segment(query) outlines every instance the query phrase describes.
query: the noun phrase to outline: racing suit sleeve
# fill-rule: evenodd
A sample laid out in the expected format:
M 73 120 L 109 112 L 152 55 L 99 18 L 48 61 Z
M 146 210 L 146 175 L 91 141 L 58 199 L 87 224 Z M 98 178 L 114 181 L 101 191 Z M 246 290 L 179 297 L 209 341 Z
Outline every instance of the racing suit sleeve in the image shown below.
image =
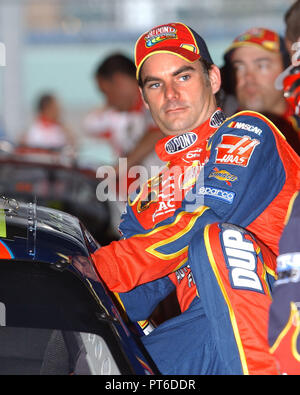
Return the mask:
M 118 295 L 129 317 L 133 321 L 139 321 L 144 320 L 149 318 L 151 314 L 158 304 L 168 296 L 171 292 L 175 290 L 175 286 L 167 275 L 154 281 L 146 283 L 136 287 L 129 292 L 119 293 Z
M 274 134 L 279 132 L 261 118 L 254 115 L 240 113 L 225 122 L 209 140 L 210 156 L 193 188 L 185 197 L 180 208 L 175 212 L 173 216 L 159 223 L 150 230 L 146 230 L 138 221 L 130 208 L 124 218 L 122 225 L 129 237 L 110 244 L 97 250 L 93 256 L 96 268 L 104 281 L 111 290 L 117 292 L 126 292 L 141 284 L 163 277 L 187 264 L 189 242 L 197 230 L 203 229 L 208 224 L 215 222 L 229 222 L 245 227 L 255 220 L 277 195 L 285 184 L 285 170 L 278 151 Z M 133 223 L 136 233 L 129 234 Z M 246 131 L 244 125 L 248 125 Z

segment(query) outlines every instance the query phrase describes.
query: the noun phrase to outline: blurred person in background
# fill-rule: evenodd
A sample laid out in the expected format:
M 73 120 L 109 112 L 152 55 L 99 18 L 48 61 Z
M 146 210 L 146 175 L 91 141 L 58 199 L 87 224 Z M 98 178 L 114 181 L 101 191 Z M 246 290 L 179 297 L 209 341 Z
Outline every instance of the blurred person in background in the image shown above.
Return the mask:
M 75 149 L 76 143 L 75 135 L 71 131 L 62 121 L 61 112 L 62 112 L 60 104 L 57 98 L 52 93 L 44 93 L 38 98 L 36 108 L 36 115 L 32 124 L 26 132 L 20 137 L 20 145 L 30 148 L 34 148 L 50 150 L 60 151 L 68 147 Z
M 128 169 L 132 166 L 141 164 L 146 165 L 156 165 L 157 161 L 154 151 L 155 144 L 163 136 L 152 119 L 150 112 L 146 109 L 143 103 L 135 76 L 135 66 L 133 61 L 123 54 L 116 53 L 109 56 L 102 61 L 97 68 L 94 75 L 96 84 L 99 90 L 105 96 L 105 104 L 99 108 L 90 112 L 84 121 L 84 125 L 85 135 L 91 137 L 104 140 L 110 144 L 112 153 L 111 163 L 116 166 L 118 172 L 117 160 L 121 157 L 126 157 Z
M 128 189 L 135 178 L 128 178 L 128 172 L 133 165 L 143 165 L 150 175 L 151 166 L 160 166 L 164 163 L 157 158 L 155 151 L 155 144 L 162 136 L 149 111 L 144 105 L 136 79 L 136 68 L 134 62 L 128 57 L 120 53 L 113 53 L 104 59 L 97 67 L 94 74 L 96 86 L 104 96 L 106 102 L 101 107 L 90 112 L 84 120 L 84 136 L 92 139 L 92 144 L 100 141 L 104 148 L 107 143 L 110 151 L 105 159 L 107 164 L 114 166 L 117 177 L 118 200 L 109 199 L 109 205 L 111 213 L 112 230 L 116 235 L 121 236 L 117 230 L 120 220 L 120 216 L 125 208 L 128 193 Z M 119 158 L 127 158 L 127 167 L 119 167 Z M 102 151 L 100 146 L 98 157 L 98 166 L 102 165 L 100 156 Z M 97 156 L 97 148 L 94 155 Z
M 224 57 L 225 63 L 222 69 L 223 84 L 223 88 L 229 98 L 235 97 L 236 101 L 231 109 L 226 107 L 227 115 L 231 115 L 237 111 L 247 110 L 259 112 L 268 117 L 280 130 L 285 136 L 287 140 L 297 153 L 300 154 L 300 141 L 298 137 L 297 129 L 291 118 L 292 113 L 284 98 L 283 91 L 275 88 L 275 80 L 285 69 L 290 63 L 290 58 L 285 46 L 284 41 L 276 32 L 263 28 L 252 28 L 236 37 L 230 46 L 226 51 Z

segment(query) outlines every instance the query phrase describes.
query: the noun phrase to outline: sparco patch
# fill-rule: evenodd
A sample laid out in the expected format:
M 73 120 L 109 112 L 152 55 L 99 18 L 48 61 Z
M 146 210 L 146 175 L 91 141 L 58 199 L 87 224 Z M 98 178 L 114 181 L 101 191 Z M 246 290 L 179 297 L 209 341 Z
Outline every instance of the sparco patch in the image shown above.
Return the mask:
M 165 149 L 167 153 L 172 154 L 182 151 L 191 146 L 196 142 L 198 138 L 197 134 L 192 132 L 188 132 L 181 135 L 176 136 L 170 139 L 165 145 Z
M 206 186 L 202 186 L 204 187 L 200 187 L 199 192 L 200 195 L 205 195 L 209 197 L 217 199 L 227 203 L 232 204 L 236 195 L 235 192 L 229 191 L 222 189 Z

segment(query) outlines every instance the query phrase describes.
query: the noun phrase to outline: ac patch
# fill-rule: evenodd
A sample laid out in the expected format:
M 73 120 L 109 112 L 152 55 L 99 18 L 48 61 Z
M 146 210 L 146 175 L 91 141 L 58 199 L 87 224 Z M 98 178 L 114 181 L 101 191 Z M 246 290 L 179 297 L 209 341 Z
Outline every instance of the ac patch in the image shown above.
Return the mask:
M 260 142 L 256 139 L 252 139 L 248 136 L 240 136 L 223 134 L 221 142 L 218 145 L 216 149 L 217 153 L 215 163 L 222 164 L 227 164 L 236 165 L 244 167 L 247 167 L 255 148 Z

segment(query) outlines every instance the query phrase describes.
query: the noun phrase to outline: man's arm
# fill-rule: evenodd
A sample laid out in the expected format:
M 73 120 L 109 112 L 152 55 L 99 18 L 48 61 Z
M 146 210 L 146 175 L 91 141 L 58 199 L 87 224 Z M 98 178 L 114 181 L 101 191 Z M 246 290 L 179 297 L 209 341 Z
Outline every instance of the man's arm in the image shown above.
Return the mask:
M 240 115 L 225 122 L 218 130 L 209 143 L 211 151 L 210 158 L 204 168 L 203 183 L 197 183 L 188 194 L 180 207 L 173 216 L 157 224 L 152 230 L 145 230 L 140 223 L 137 227 L 141 233 L 131 235 L 128 239 L 120 240 L 98 250 L 94 255 L 95 264 L 99 273 L 110 289 L 117 292 L 125 292 L 139 285 L 170 274 L 187 263 L 189 242 L 197 230 L 203 229 L 206 224 L 223 221 L 230 222 L 246 227 L 260 215 L 281 190 L 285 180 L 285 171 L 277 149 L 276 142 L 272 128 L 261 119 L 254 116 Z M 138 222 L 130 208 L 126 218 L 133 221 Z

